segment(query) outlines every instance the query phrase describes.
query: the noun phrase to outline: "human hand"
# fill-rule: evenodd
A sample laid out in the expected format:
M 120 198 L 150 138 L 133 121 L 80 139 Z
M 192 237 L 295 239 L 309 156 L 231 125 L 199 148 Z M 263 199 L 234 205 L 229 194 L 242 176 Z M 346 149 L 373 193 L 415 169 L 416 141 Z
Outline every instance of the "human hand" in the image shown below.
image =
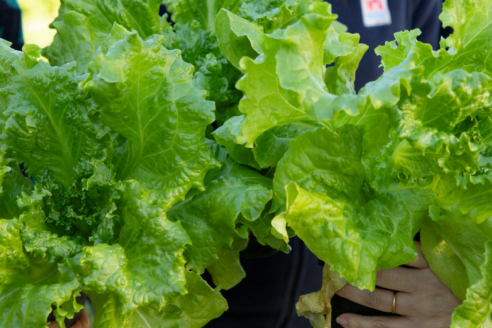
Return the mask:
M 402 316 L 378 317 L 371 317 L 345 313 L 337 318 L 337 322 L 345 328 L 412 328 L 416 327 L 423 328 L 449 328 L 452 314 L 455 308 L 459 306 L 461 302 L 448 287 L 441 282 L 430 269 L 420 249 L 420 243 L 416 242 L 417 249 L 419 254 L 416 260 L 404 267 L 399 267 L 391 269 L 377 271 L 376 285 L 383 288 L 376 288 L 374 292 L 364 291 L 350 285 L 347 285 L 338 291 L 337 294 L 354 302 L 385 312 L 392 312 L 394 291 L 396 291 L 396 308 L 395 313 Z
M 86 312 L 85 310 L 86 309 L 82 310 L 82 314 L 80 318 L 75 324 L 70 327 L 66 327 L 69 328 L 91 328 L 90 322 Z M 48 327 L 49 328 L 59 328 L 56 322 L 52 322 Z

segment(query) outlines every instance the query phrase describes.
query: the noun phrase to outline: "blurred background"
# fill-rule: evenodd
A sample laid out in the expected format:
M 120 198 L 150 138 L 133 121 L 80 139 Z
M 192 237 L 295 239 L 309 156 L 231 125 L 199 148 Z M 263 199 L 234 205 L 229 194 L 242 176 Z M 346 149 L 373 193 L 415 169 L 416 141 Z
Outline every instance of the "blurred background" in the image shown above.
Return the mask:
M 55 30 L 49 29 L 49 24 L 56 18 L 60 4 L 60 0 L 17 0 L 22 12 L 22 21 L 25 44 L 36 44 L 43 48 L 49 45 L 52 41 L 55 34 Z

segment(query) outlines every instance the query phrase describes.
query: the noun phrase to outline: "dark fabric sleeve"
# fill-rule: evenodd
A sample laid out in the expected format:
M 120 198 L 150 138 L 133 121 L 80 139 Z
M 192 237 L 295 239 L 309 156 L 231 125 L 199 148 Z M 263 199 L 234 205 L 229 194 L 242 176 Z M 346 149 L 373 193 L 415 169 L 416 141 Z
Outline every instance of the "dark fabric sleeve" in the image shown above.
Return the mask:
M 24 43 L 23 36 L 22 28 L 21 11 L 18 7 L 14 7 L 8 4 L 7 2 L 0 0 L 0 37 L 12 43 L 12 48 L 17 50 L 21 50 Z
M 223 296 L 228 300 L 229 308 L 220 318 L 213 320 L 204 327 L 209 328 L 298 328 L 310 328 L 311 326 L 307 319 L 298 317 L 295 310 L 295 305 L 300 295 L 319 290 L 321 286 L 322 269 L 318 264 L 317 258 L 311 253 L 300 239 L 296 237 L 291 239 L 290 243 L 292 250 L 290 254 L 278 253 L 266 258 L 241 258 L 241 262 L 246 272 L 246 278 L 238 285 L 230 290 L 222 291 Z M 209 276 L 205 275 L 206 279 L 212 284 Z
M 413 4 L 411 20 L 411 29 L 419 29 L 423 32 L 419 37 L 419 41 L 431 44 L 435 50 L 439 45 L 439 41 L 441 33 L 441 21 L 439 20 L 439 16 L 442 10 L 442 0 L 415 0 Z

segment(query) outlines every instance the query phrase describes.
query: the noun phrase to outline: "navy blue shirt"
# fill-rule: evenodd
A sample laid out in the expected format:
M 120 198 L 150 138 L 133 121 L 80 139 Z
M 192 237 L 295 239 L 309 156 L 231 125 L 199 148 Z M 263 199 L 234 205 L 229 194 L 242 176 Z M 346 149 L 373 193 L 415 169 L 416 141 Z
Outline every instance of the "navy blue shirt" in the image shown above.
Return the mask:
M 388 5 L 391 13 L 392 21 L 391 25 L 366 28 L 363 23 L 362 17 L 361 0 L 331 0 L 330 3 L 332 4 L 333 12 L 339 15 L 338 20 L 348 26 L 348 32 L 361 34 L 361 43 L 365 43 L 370 47 L 361 62 L 356 75 L 356 89 L 358 90 L 368 82 L 376 80 L 383 72 L 382 68 L 379 68 L 381 61 L 374 51 L 377 46 L 384 45 L 385 42 L 394 40 L 394 33 L 401 31 L 419 28 L 422 32 L 419 40 L 423 42 L 432 44 L 437 49 L 441 31 L 441 23 L 438 18 L 442 8 L 442 0 L 388 0 Z
M 12 48 L 20 51 L 24 43 L 22 30 L 21 11 L 16 0 L 0 0 L 0 37 L 12 43 Z
M 310 328 L 309 320 L 296 316 L 295 304 L 301 295 L 316 291 L 321 288 L 322 270 L 318 260 L 297 237 L 291 240 L 292 252 L 288 254 L 278 253 L 271 257 L 260 259 L 240 259 L 247 275 L 239 285 L 228 291 L 223 291 L 223 295 L 227 299 L 230 309 L 219 318 L 210 322 L 206 328 Z M 419 40 L 431 44 L 437 49 L 442 25 L 438 19 L 442 6 L 442 0 L 387 0 L 392 18 L 392 25 L 367 28 L 363 25 L 361 0 L 331 0 L 333 12 L 339 15 L 339 21 L 347 25 L 349 32 L 361 34 L 361 42 L 367 44 L 370 48 L 362 60 L 356 76 L 356 89 L 358 90 L 368 82 L 375 80 L 382 74 L 381 61 L 374 51 L 376 47 L 394 39 L 394 32 L 419 28 L 423 32 Z M 386 315 L 378 311 L 364 307 L 337 296 L 332 301 L 333 308 L 332 327 L 341 328 L 334 320 L 340 315 L 347 312 L 365 315 Z

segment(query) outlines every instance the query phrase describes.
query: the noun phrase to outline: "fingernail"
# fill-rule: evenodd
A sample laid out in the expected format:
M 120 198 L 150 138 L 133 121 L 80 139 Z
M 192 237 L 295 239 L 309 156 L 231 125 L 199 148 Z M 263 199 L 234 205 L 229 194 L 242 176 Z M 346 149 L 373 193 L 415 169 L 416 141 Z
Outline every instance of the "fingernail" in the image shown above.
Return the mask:
M 342 317 L 338 317 L 336 320 L 336 322 L 344 327 L 347 327 L 348 325 L 348 321 L 347 319 Z

